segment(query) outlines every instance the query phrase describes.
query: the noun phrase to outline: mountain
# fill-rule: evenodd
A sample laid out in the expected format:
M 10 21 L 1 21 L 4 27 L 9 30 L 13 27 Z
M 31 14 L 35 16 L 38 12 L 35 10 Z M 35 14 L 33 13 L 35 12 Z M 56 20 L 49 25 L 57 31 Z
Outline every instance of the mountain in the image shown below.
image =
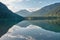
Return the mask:
M 14 13 L 5 6 L 7 5 L 4 5 L 4 4 L 0 2 L 0 37 L 7 32 L 9 28 L 10 28 L 14 25 L 23 20 L 24 18 Z
M 52 4 L 44 7 L 39 10 L 38 10 L 34 12 L 31 12 L 33 13 L 29 16 L 60 16 L 60 3 L 54 3 L 56 4 Z
M 29 17 L 27 16 L 31 15 L 31 12 L 30 12 L 26 10 L 21 10 L 15 13 L 24 17 Z
M 36 11 L 32 12 L 26 11 L 28 10 L 23 10 L 16 12 L 18 14 L 25 17 L 38 17 L 43 16 L 41 17 L 45 16 L 44 17 L 49 16 L 53 16 L 57 17 L 55 16 L 60 17 L 60 3 L 55 3 L 50 5 L 49 5 L 42 8 Z

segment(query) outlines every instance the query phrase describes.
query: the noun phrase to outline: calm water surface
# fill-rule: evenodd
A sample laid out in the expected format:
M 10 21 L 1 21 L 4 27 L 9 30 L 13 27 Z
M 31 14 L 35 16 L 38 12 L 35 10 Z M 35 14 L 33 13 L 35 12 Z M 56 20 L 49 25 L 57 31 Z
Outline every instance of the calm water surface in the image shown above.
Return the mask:
M 60 40 L 60 19 L 58 17 L 57 19 L 47 20 L 49 19 L 41 20 L 25 20 L 17 24 L 17 25 L 21 27 L 19 28 L 17 28 L 15 27 L 13 32 L 11 33 L 6 33 L 10 36 L 6 36 L 8 35 L 2 37 L 1 40 Z

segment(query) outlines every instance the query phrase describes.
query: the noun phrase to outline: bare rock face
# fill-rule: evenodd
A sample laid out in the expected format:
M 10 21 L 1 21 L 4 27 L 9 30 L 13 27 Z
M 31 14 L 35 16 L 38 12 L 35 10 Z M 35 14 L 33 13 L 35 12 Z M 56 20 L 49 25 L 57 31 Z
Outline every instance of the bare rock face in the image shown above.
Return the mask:
M 14 13 L 10 10 L 2 3 L 0 1 L 0 37 L 5 34 L 8 30 L 10 28 L 14 25 L 23 20 L 24 18 Z

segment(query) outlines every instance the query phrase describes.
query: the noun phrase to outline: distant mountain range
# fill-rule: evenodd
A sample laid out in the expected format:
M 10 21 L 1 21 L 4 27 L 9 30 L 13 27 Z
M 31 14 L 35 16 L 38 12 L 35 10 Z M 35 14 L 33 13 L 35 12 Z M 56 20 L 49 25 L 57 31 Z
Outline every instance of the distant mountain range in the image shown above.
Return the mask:
M 36 17 L 39 16 L 37 17 L 44 16 L 55 16 L 60 17 L 60 3 L 54 3 L 56 4 L 52 4 L 44 7 L 39 10 L 33 12 L 29 12 L 26 10 L 22 10 L 17 12 L 17 14 L 27 17 L 26 16 Z
M 30 12 L 26 10 L 22 10 L 15 13 L 24 17 L 29 17 L 27 16 L 31 15 L 31 12 Z

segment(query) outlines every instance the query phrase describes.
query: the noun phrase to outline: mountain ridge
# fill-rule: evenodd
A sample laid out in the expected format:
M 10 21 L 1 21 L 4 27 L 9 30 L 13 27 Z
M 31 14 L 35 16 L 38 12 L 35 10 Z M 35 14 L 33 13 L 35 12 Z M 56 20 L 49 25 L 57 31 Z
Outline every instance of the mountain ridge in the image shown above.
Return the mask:
M 27 10 L 21 10 L 15 13 L 24 17 L 26 17 L 30 15 L 32 13 Z
M 0 2 L 0 37 L 6 33 L 9 29 L 10 28 L 14 25 L 18 23 L 19 22 L 21 22 L 24 18 L 21 16 L 14 13 L 10 10 L 8 9 L 6 5 Z
M 57 16 L 56 13 L 56 11 L 59 16 L 60 14 L 58 12 L 60 9 L 60 3 L 56 3 L 49 5 L 42 8 L 36 11 L 29 13 L 31 14 L 27 16 L 52 16 L 53 13 L 53 16 Z M 24 12 L 26 13 L 24 14 L 30 14 L 28 13 Z M 20 12 L 17 14 L 20 14 L 21 10 Z M 23 14 L 22 14 L 23 16 L 25 15 Z M 23 12 L 23 11 L 22 10 L 22 12 Z

